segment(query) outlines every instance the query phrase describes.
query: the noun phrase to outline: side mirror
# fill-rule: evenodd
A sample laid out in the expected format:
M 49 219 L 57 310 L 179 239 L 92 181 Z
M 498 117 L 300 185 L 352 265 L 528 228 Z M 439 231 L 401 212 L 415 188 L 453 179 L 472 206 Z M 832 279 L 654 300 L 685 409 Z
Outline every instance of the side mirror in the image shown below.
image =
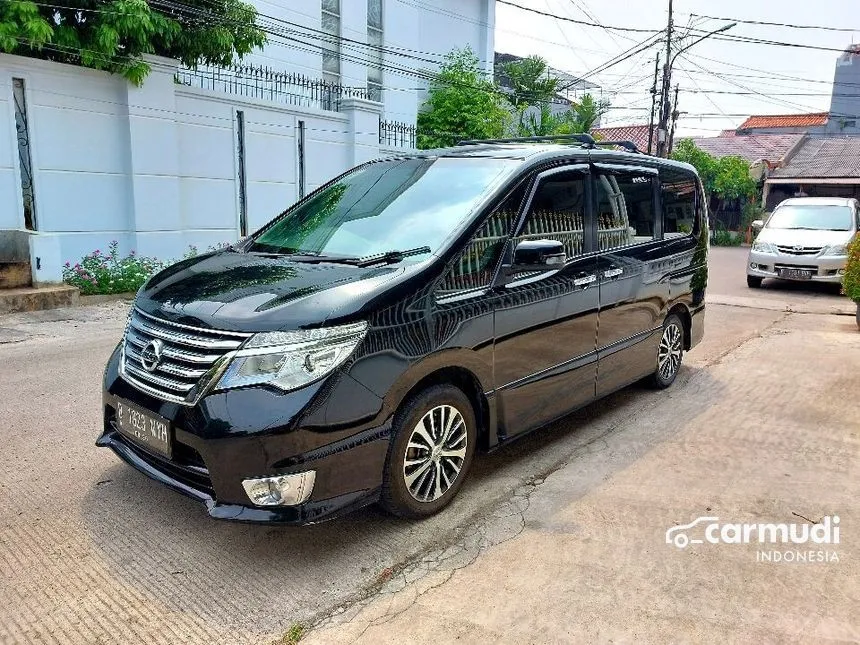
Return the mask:
M 751 224 L 751 228 L 758 230 L 762 229 L 764 226 L 764 221 L 762 220 L 753 220 Z
M 562 266 L 566 260 L 566 254 L 563 243 L 547 239 L 540 239 L 536 240 L 523 240 L 516 245 L 513 258 L 513 270 L 519 270 L 538 269 L 544 267 L 549 269 Z

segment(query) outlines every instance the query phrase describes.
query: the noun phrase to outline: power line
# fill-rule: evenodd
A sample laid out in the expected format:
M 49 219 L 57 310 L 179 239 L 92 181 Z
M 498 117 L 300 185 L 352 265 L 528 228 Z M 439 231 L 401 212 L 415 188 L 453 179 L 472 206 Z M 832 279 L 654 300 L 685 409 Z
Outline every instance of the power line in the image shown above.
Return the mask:
M 844 28 L 828 26 L 812 25 L 800 25 L 796 24 L 744 19 L 736 18 L 721 17 L 692 13 L 688 15 L 692 16 L 714 20 L 731 21 L 745 24 L 782 27 L 795 29 L 810 30 L 820 30 L 851 33 L 860 31 L 860 29 Z
M 726 65 L 731 67 L 748 71 L 755 71 L 762 72 L 766 76 L 745 76 L 748 78 L 756 78 L 771 79 L 775 76 L 781 79 L 805 83 L 811 82 L 856 87 L 860 87 L 860 83 L 856 83 L 841 81 L 834 81 L 811 79 L 789 75 L 777 72 L 770 72 L 766 70 L 731 63 L 707 57 L 700 54 L 690 54 L 707 61 Z M 733 74 L 735 76 L 742 77 L 741 75 Z
M 743 84 L 724 78 L 721 74 L 707 69 L 685 56 L 683 59 L 707 73 L 722 79 L 724 82 L 744 90 L 752 92 L 760 97 L 766 102 L 808 111 L 816 111 L 814 108 L 793 102 L 778 99 L 774 99 L 765 94 Z
M 771 40 L 732 34 L 724 34 L 712 37 L 716 40 L 722 40 L 722 41 L 775 46 L 833 52 L 844 53 L 844 48 L 835 48 L 799 43 Z M 698 29 L 694 29 L 690 31 L 700 34 L 705 32 Z
M 417 2 L 410 2 L 406 0 L 397 0 L 397 2 L 406 6 L 417 8 L 421 10 L 452 18 L 461 22 L 477 25 L 483 27 L 517 35 L 524 38 L 546 44 L 551 44 L 560 47 L 567 48 L 568 46 L 559 42 L 546 39 L 542 36 L 538 37 L 527 33 L 500 27 L 492 23 L 474 19 L 455 12 L 450 11 L 429 5 L 421 4 Z M 583 51 L 589 51 L 592 53 L 610 53 L 604 50 L 599 52 L 595 50 L 587 50 L 580 48 Z
M 524 11 L 569 22 L 580 25 L 594 27 L 609 30 L 643 33 L 659 33 L 663 30 L 646 29 L 630 27 L 608 26 L 566 17 L 517 4 L 508 0 L 496 0 L 498 3 L 514 7 Z

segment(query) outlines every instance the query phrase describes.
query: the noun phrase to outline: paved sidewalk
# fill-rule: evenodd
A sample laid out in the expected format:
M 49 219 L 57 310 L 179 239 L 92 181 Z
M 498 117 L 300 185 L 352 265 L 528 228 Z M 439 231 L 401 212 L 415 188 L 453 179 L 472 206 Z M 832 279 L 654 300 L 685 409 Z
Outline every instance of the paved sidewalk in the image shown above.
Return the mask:
M 615 432 L 594 439 L 557 471 L 522 487 L 495 515 L 466 532 L 459 541 L 395 572 L 376 595 L 319 625 L 302 643 L 369 643 L 766 642 L 855 642 L 860 640 L 860 527 L 860 413 L 856 405 L 860 359 L 860 336 L 852 320 L 837 316 L 785 315 L 730 354 L 687 357 L 696 368 L 684 390 L 668 393 L 665 405 L 674 409 L 668 420 L 655 414 L 636 414 Z M 838 514 L 841 522 L 841 543 L 811 547 L 837 554 L 838 562 L 757 562 L 758 544 L 695 544 L 682 550 L 665 543 L 665 530 L 701 516 L 718 516 L 722 522 L 802 522 Z M 809 549 L 805 546 L 778 545 L 779 552 Z

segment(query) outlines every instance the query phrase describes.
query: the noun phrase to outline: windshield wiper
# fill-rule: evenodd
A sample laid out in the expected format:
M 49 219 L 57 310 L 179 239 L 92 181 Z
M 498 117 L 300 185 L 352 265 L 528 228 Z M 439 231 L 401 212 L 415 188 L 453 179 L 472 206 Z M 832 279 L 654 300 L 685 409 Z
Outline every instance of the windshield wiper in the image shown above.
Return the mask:
M 400 262 L 407 257 L 431 253 L 430 246 L 422 246 L 406 250 L 394 250 L 367 256 L 355 259 L 343 259 L 342 262 L 361 267 L 366 267 L 378 264 L 392 264 Z

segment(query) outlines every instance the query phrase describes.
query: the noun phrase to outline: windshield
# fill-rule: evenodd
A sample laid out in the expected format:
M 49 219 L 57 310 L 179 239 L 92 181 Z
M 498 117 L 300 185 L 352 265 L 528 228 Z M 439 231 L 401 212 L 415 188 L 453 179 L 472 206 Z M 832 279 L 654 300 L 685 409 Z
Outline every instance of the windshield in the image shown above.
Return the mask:
M 852 231 L 852 221 L 853 211 L 849 206 L 811 205 L 786 205 L 776 209 L 767 224 L 767 228 L 776 229 L 802 229 Z
M 466 219 L 490 186 L 508 169 L 518 162 L 512 160 L 480 158 L 395 159 L 370 164 L 347 175 L 311 196 L 308 200 L 287 212 L 253 241 L 248 251 L 306 254 L 345 257 L 364 257 L 387 252 L 429 247 L 430 251 L 410 255 L 409 260 L 418 261 L 437 249 Z

